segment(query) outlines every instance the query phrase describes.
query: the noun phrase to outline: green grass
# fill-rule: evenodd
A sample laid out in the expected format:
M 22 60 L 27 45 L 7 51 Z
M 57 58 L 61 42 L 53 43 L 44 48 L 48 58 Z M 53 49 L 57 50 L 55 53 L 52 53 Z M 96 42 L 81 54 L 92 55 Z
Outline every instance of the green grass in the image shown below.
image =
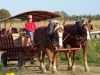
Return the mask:
M 89 41 L 88 44 L 87 55 L 88 63 L 91 63 L 100 64 L 100 40 L 94 40 L 96 39 Z M 84 51 L 80 50 L 76 52 L 76 62 L 79 63 L 83 63 L 83 52 Z M 62 52 L 61 57 L 62 62 L 63 61 L 67 61 L 67 60 L 64 54 Z

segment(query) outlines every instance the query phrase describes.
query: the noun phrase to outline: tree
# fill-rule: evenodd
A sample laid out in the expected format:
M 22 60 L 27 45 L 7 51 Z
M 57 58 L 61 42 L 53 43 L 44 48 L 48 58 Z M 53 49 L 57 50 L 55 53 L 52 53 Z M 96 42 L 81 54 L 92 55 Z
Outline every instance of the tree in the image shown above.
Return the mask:
M 4 9 L 0 9 L 0 20 L 11 16 L 10 12 L 8 10 Z
M 60 15 L 61 17 L 61 15 L 60 11 L 56 11 L 53 13 Z M 61 21 L 63 19 L 60 17 L 55 18 Z
M 61 12 L 61 13 L 63 20 L 68 20 L 69 18 L 69 16 L 66 12 L 62 11 Z

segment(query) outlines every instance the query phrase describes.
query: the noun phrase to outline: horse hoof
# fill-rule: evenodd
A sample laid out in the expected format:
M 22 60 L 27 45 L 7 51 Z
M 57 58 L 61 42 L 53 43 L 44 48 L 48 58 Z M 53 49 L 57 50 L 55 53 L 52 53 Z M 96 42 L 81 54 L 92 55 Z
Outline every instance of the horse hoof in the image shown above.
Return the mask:
M 90 72 L 90 70 L 89 69 L 85 69 L 85 72 Z
M 46 70 L 51 71 L 52 69 L 52 67 L 50 67 L 46 66 Z
M 43 70 L 42 73 L 47 73 L 47 71 L 45 70 Z
M 39 67 L 39 69 L 43 72 L 41 73 L 46 73 L 47 72 L 45 68 Z
M 42 73 L 46 73 L 47 72 L 46 69 L 41 69 Z
M 51 66 L 47 64 L 46 66 L 46 70 L 52 71 L 50 70 L 52 70 L 52 66 Z
M 52 69 L 53 68 L 48 68 L 50 67 L 46 68 L 46 70 L 51 71 Z
M 72 67 L 68 67 L 67 70 L 70 71 L 72 70 Z
M 57 70 L 53 70 L 52 73 L 57 73 L 58 71 Z
M 52 73 L 57 73 L 57 69 L 55 68 L 53 68 Z

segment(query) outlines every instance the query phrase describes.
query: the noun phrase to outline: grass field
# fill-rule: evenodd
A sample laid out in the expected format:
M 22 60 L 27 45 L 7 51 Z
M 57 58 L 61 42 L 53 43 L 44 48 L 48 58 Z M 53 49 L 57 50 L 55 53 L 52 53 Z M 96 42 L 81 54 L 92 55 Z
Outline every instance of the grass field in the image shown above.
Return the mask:
M 93 25 L 93 31 L 97 31 L 100 30 L 100 20 L 94 20 L 90 23 Z M 13 22 L 13 27 L 17 28 L 19 31 L 19 29 L 24 27 L 25 22 L 21 22 L 17 21 L 19 22 Z M 47 21 L 42 22 L 44 21 L 41 21 L 36 23 L 38 27 L 43 26 L 47 26 L 48 21 L 47 23 Z M 74 25 L 75 21 L 67 21 L 64 23 L 68 24 L 72 24 L 73 23 Z M 0 23 L 0 28 L 1 30 L 4 26 L 3 23 Z M 9 30 L 10 25 L 11 24 L 7 23 L 7 27 Z M 63 21 L 62 20 L 62 22 L 63 22 Z

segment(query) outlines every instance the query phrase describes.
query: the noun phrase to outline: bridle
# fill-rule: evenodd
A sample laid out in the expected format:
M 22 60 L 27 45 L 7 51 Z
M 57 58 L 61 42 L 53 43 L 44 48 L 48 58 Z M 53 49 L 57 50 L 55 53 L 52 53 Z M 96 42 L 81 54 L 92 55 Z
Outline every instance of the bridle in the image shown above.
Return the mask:
M 53 38 L 51 39 L 53 39 L 51 43 L 53 44 L 56 43 L 56 47 L 57 46 L 61 47 L 59 46 L 63 45 L 62 42 L 63 37 L 64 29 L 63 25 L 59 23 L 55 23 L 53 29 L 53 31 L 51 35 L 53 35 Z M 59 43 L 58 41 L 59 39 Z M 57 44 L 57 42 L 58 42 L 58 43 Z

